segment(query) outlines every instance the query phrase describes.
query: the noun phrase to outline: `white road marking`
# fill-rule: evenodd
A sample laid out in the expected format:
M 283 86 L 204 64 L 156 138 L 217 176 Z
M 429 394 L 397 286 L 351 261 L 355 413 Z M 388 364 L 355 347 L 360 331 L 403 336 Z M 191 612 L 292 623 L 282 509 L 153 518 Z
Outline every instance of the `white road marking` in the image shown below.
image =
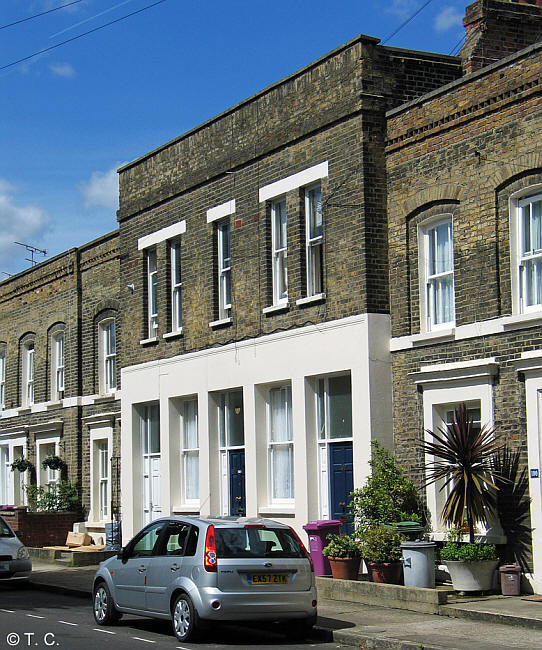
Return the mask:
M 46 617 L 42 616 L 29 614 L 26 614 L 27 617 L 30 617 L 39 619 L 43 619 Z
M 152 640 L 150 640 L 138 637 L 132 637 L 132 639 L 149 643 L 156 643 L 156 641 Z
M 176 646 L 176 650 L 189 650 L 189 649 L 182 646 Z
M 93 628 L 94 631 L 96 631 L 113 635 L 117 634 L 115 632 L 99 628 Z
M 14 610 L 0 609 L 0 611 L 7 613 L 15 613 Z
M 61 620 L 59 620 L 58 623 L 60 623 L 72 626 L 78 626 L 78 624 Z

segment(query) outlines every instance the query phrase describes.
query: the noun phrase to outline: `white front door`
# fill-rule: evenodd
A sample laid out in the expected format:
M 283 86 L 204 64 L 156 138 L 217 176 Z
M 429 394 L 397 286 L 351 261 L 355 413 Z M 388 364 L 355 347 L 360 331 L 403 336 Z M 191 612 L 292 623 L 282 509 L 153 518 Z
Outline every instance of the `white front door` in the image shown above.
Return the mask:
M 143 521 L 144 525 L 161 516 L 161 466 L 159 413 L 158 405 L 147 405 L 144 409 L 141 421 L 142 447 L 143 509 Z

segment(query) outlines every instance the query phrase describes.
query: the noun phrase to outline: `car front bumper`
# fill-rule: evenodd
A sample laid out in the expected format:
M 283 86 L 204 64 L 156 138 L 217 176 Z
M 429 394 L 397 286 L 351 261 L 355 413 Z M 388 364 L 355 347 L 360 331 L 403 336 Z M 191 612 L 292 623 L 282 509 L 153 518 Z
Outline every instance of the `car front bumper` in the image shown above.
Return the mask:
M 15 559 L 13 560 L 0 562 L 0 581 L 5 580 L 22 579 L 26 579 L 30 577 L 32 569 L 32 562 L 28 559 Z

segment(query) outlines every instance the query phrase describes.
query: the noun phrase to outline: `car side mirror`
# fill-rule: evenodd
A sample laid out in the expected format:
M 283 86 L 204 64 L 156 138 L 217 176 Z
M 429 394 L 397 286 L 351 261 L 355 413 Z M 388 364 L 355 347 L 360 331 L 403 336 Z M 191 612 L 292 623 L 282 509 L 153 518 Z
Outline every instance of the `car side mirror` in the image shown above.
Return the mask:
M 117 554 L 117 559 L 122 560 L 120 561 L 125 562 L 127 558 L 127 548 L 123 546 Z

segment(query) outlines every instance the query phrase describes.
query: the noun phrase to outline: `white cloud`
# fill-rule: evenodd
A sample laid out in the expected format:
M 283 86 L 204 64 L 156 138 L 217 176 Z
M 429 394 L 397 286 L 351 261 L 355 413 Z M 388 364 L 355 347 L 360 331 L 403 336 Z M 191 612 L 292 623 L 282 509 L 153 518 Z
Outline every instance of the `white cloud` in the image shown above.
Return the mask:
M 39 239 L 42 235 L 49 220 L 47 213 L 38 206 L 29 204 L 21 206 L 16 204 L 13 197 L 16 188 L 4 179 L 0 179 L 0 258 L 5 265 L 20 253 L 17 246 L 12 245 L 16 240 L 40 246 Z
M 76 74 L 75 70 L 71 64 L 67 63 L 56 63 L 49 65 L 49 68 L 55 75 L 66 78 L 73 78 Z
M 414 13 L 420 6 L 420 2 L 417 0 L 392 0 L 391 4 L 387 5 L 386 9 L 388 12 L 398 16 L 399 17 L 405 19 Z
M 448 6 L 442 9 L 442 10 L 436 17 L 434 26 L 437 32 L 444 32 L 457 27 L 461 27 L 462 25 L 463 14 L 455 7 Z
M 84 203 L 85 207 L 99 206 L 117 210 L 119 205 L 118 200 L 118 175 L 115 167 L 105 172 L 97 171 L 93 172 L 89 180 L 80 186 L 80 190 L 84 198 Z

